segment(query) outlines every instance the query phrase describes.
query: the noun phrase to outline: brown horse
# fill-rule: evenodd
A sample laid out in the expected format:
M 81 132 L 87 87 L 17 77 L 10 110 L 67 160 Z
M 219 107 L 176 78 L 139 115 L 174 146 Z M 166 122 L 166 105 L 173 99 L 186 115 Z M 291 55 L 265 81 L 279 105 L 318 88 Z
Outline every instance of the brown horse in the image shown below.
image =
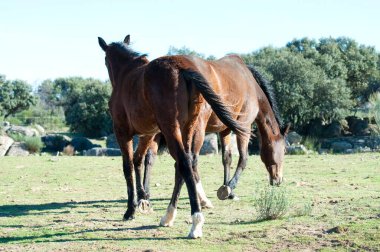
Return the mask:
M 247 117 L 241 116 L 237 119 L 242 122 L 249 123 L 255 121 L 258 127 L 260 139 L 260 156 L 268 171 L 271 185 L 278 185 L 282 182 L 283 166 L 283 160 L 285 152 L 285 146 L 284 137 L 287 133 L 289 129 L 289 125 L 282 127 L 282 123 L 279 114 L 275 97 L 270 85 L 253 66 L 247 66 L 253 77 L 253 80 L 249 78 L 241 82 L 226 82 L 225 90 L 235 90 L 230 93 L 220 93 L 221 96 L 225 98 L 228 103 L 232 104 L 239 98 L 245 100 L 245 105 L 235 111 L 242 115 L 251 115 Z M 194 160 L 197 160 L 203 141 L 204 132 L 218 132 L 221 140 L 222 154 L 222 158 L 224 169 L 224 185 L 220 187 L 217 194 L 219 199 L 223 200 L 228 198 L 233 199 L 235 198 L 233 191 L 237 184 L 240 176 L 246 166 L 248 144 L 247 140 L 244 136 L 238 135 L 237 140 L 239 155 L 238 166 L 232 179 L 230 181 L 230 167 L 232 159 L 230 143 L 231 131 L 222 124 L 207 103 L 202 108 L 198 121 L 193 146 L 194 156 Z M 151 170 L 155 156 L 157 152 L 159 135 L 157 135 L 148 152 L 145 158 L 145 168 L 144 187 L 146 192 L 149 192 L 149 181 Z M 211 202 L 207 199 L 199 180 L 198 182 L 198 192 L 202 207 L 212 207 Z M 142 200 L 143 204 L 139 205 L 140 211 L 144 212 L 148 210 L 149 206 L 149 202 Z M 223 62 L 231 60 L 231 55 L 212 63 L 221 65 Z M 254 96 L 247 94 L 245 90 L 251 90 Z M 246 69 L 239 74 L 248 74 Z M 244 85 L 246 89 L 238 89 Z M 138 144 L 144 145 L 144 141 Z
M 202 60 L 191 57 L 175 56 L 159 58 L 149 63 L 145 55 L 138 54 L 128 47 L 130 39 L 129 34 L 122 43 L 112 43 L 108 45 L 102 38 L 98 38 L 99 45 L 105 52 L 106 56 L 105 61 L 113 88 L 109 105 L 110 112 L 112 116 L 114 132 L 122 152 L 123 162 L 123 171 L 127 183 L 128 195 L 128 208 L 124 216 L 125 221 L 134 218 L 137 203 L 135 196 L 136 190 L 135 177 L 141 180 L 139 172 L 135 173 L 134 166 L 138 167 L 141 163 L 140 156 L 144 156 L 155 135 L 160 131 L 164 135 L 170 153 L 175 160 L 175 185 L 171 202 L 164 217 L 161 221 L 161 225 L 168 226 L 173 222 L 180 188 L 185 181 L 187 187 L 190 201 L 193 222 L 189 237 L 194 238 L 201 237 L 204 220 L 196 189 L 197 185 L 196 178 L 199 178 L 197 171 L 193 169 L 193 146 L 194 130 L 202 107 L 207 102 L 221 121 L 239 135 L 249 137 L 249 128 L 235 121 L 230 109 L 218 94 L 224 84 L 218 81 L 222 76 L 218 77 L 213 66 Z M 133 155 L 132 138 L 135 134 L 144 136 L 142 147 Z M 144 194 L 143 189 L 139 187 L 139 195 Z M 238 101 L 237 106 L 243 106 Z

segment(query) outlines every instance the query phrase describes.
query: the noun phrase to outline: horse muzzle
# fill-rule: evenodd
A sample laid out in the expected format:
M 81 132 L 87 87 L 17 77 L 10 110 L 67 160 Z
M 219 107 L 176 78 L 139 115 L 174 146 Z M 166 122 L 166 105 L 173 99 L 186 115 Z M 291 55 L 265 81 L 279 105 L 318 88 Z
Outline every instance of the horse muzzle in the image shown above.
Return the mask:
M 278 186 L 283 182 L 283 178 L 281 177 L 274 178 L 270 177 L 270 185 L 272 186 L 276 185 L 274 186 Z

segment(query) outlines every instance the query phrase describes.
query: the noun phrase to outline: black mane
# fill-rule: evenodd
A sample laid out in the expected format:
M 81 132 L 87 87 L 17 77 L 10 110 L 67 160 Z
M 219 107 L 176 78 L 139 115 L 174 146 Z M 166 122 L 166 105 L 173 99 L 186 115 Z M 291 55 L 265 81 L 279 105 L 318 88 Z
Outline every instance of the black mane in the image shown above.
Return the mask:
M 148 55 L 146 54 L 142 54 L 134 51 L 125 45 L 125 43 L 121 42 L 114 42 L 109 45 L 110 49 L 111 48 L 118 54 L 126 58 L 132 58 L 130 59 L 146 57 Z
M 265 94 L 269 102 L 274 114 L 276 120 L 278 124 L 280 129 L 282 130 L 283 126 L 283 124 L 279 111 L 273 88 L 269 83 L 258 71 L 253 65 L 248 65 L 247 67 L 251 72 Z

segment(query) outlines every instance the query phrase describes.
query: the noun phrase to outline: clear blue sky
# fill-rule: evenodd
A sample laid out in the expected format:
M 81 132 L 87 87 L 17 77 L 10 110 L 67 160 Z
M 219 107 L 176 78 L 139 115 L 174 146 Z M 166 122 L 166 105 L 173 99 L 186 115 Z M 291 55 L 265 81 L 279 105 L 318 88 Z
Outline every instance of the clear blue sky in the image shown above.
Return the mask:
M 294 38 L 308 37 L 312 38 L 348 36 L 360 43 L 373 46 L 380 51 L 380 0 L 321 0 L 317 1 L 297 0 L 265 0 L 259 1 L 237 0 L 191 0 L 187 1 L 153 0 L 120 1 L 112 0 L 1 0 L 0 5 L 0 74 L 6 75 L 7 79 L 23 79 L 34 85 L 47 78 L 75 76 L 92 77 L 106 80 L 108 76 L 104 63 L 104 54 L 98 45 L 97 37 L 101 35 L 107 42 L 120 41 L 127 35 L 131 33 L 132 49 L 149 55 L 149 60 L 166 54 L 170 46 L 180 47 L 185 46 L 205 54 L 221 57 L 230 52 L 247 53 L 269 45 L 281 47 Z

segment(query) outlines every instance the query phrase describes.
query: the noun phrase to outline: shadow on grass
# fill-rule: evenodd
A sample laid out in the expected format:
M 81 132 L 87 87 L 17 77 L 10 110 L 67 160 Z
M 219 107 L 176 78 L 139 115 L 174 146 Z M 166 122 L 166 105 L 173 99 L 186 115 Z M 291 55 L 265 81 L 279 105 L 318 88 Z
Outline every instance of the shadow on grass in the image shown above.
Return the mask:
M 52 214 L 56 214 L 69 213 L 69 211 L 59 212 L 50 212 L 53 210 L 62 210 L 66 208 L 74 208 L 86 206 L 90 207 L 99 208 L 109 207 L 113 204 L 123 204 L 126 208 L 127 204 L 127 200 L 97 200 L 93 201 L 84 201 L 78 202 L 74 201 L 66 202 L 54 202 L 42 204 L 25 204 L 3 205 L 0 206 L 0 217 L 14 217 L 26 215 L 42 215 L 47 213 Z M 156 199 L 151 199 L 151 202 L 160 201 L 165 201 L 169 202 L 169 199 L 163 198 Z
M 183 239 L 187 239 L 184 237 L 175 237 L 177 238 L 169 237 L 140 237 L 132 238 L 128 237 L 124 238 L 95 238 L 91 237 L 87 238 L 83 237 L 80 238 L 76 237 L 61 239 L 62 237 L 69 236 L 78 235 L 82 235 L 86 233 L 109 232 L 121 232 L 135 230 L 133 231 L 151 230 L 160 228 L 156 225 L 149 225 L 147 226 L 136 227 L 130 228 L 116 228 L 98 229 L 84 230 L 73 232 L 59 232 L 50 234 L 36 235 L 28 236 L 6 237 L 0 237 L 0 243 L 28 243 L 33 242 L 33 243 L 56 242 L 60 242 L 83 241 L 93 241 L 116 240 L 122 241 L 135 240 L 160 240 Z
M 77 235 L 82 235 L 86 233 L 111 232 L 137 231 L 150 230 L 157 229 L 160 227 L 156 225 L 145 226 L 128 228 L 114 228 L 92 229 L 88 229 L 79 231 L 71 232 L 58 232 L 49 234 L 37 235 L 24 236 L 4 237 L 0 237 L 0 243 L 13 243 L 46 242 L 53 242 L 76 241 L 82 241 L 103 240 L 168 240 L 173 238 L 161 238 L 149 237 L 141 238 L 143 237 L 133 238 L 98 238 L 74 237 L 66 239 L 60 239 L 61 237 Z

